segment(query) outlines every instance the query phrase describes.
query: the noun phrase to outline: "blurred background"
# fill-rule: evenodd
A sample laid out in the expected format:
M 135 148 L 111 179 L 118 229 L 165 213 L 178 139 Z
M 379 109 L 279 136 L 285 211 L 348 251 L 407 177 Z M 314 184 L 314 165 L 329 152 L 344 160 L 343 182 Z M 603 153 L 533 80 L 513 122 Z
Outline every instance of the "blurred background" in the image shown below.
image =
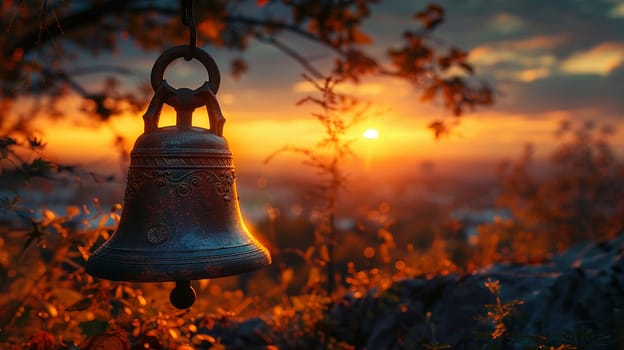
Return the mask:
M 434 6 L 412 1 L 355 1 L 329 12 L 325 1 L 196 1 L 195 8 L 199 46 L 213 56 L 221 71 L 221 84 L 217 96 L 226 119 L 224 134 L 234 155 L 242 214 L 248 226 L 274 253 L 273 267 L 252 274 L 201 283 L 200 295 L 222 296 L 221 305 L 199 300 L 202 309 L 228 308 L 238 311 L 245 296 L 264 295 L 266 306 L 288 295 L 313 290 L 328 259 L 322 247 L 333 246 L 330 260 L 336 267 L 338 288 L 387 287 L 393 280 L 407 276 L 466 273 L 495 262 L 539 263 L 573 244 L 589 239 L 605 239 L 621 232 L 624 209 L 624 129 L 624 3 L 618 0 L 443 1 Z M 188 28 L 181 23 L 177 1 L 77 1 L 65 2 L 7 1 L 2 3 L 2 88 L 0 122 L 2 175 L 1 196 L 3 292 L 9 295 L 32 282 L 15 282 L 33 272 L 13 266 L 30 248 L 46 259 L 46 246 L 67 232 L 96 230 L 88 248 L 111 234 L 119 216 L 133 141 L 143 132 L 142 116 L 152 92 L 148 82 L 153 63 L 164 49 L 188 42 Z M 324 98 L 315 83 L 322 85 L 323 77 L 343 74 L 333 93 L 347 95 L 366 107 L 351 125 L 353 108 L 327 114 L 346 123 L 338 138 L 352 153 L 338 156 L 320 143 L 329 135 L 316 103 L 297 103 L 307 97 Z M 209 77 L 199 62 L 178 59 L 169 66 L 164 77 L 175 87 L 197 88 Z M 341 185 L 332 184 L 330 173 L 320 165 L 305 164 L 306 154 L 293 149 L 318 151 L 327 160 L 337 159 Z M 160 126 L 175 124 L 175 110 L 164 107 Z M 317 238 L 331 211 L 331 241 Z M 195 126 L 209 127 L 205 111 L 195 110 Z M 48 302 L 51 306 L 68 302 L 61 299 Z M 327 193 L 338 195 L 328 205 Z

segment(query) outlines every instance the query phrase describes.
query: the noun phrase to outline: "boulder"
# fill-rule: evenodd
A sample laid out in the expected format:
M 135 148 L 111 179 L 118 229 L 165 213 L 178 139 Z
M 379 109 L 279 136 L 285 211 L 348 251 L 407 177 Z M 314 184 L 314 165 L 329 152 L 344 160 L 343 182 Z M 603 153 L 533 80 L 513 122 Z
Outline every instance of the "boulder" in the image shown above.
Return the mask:
M 579 349 L 624 349 L 624 235 L 612 241 L 588 243 L 571 249 L 544 264 L 531 266 L 511 264 L 496 264 L 466 276 L 443 276 L 430 279 L 416 278 L 396 282 L 387 290 L 381 293 L 372 292 L 361 299 L 343 303 L 332 310 L 331 314 L 336 325 L 334 336 L 344 338 L 357 348 L 374 349 L 391 349 L 418 348 L 426 344 L 448 344 L 453 349 L 480 349 L 488 345 L 498 349 L 535 349 L 541 346 L 575 345 Z M 488 317 L 485 305 L 496 303 L 496 297 L 484 285 L 489 280 L 499 280 L 501 304 L 521 300 L 505 320 L 506 331 L 502 337 L 493 340 L 492 333 L 494 326 Z
M 386 290 L 371 290 L 363 296 L 348 294 L 328 308 L 325 323 L 294 337 L 291 328 L 286 335 L 270 326 L 270 317 L 221 324 L 210 331 L 229 348 L 238 349 L 268 348 L 291 349 L 318 349 L 330 344 L 332 348 L 381 350 L 386 349 L 513 349 L 571 349 L 559 346 L 566 344 L 585 350 L 624 349 L 624 235 L 610 241 L 589 243 L 572 248 L 542 265 L 497 264 L 464 276 L 454 275 L 407 279 L 395 282 Z M 499 282 L 500 306 L 514 304 L 509 315 L 504 318 L 505 332 L 499 337 L 493 338 L 494 325 L 485 305 L 497 305 L 497 297 L 484 285 L 490 280 Z M 328 335 L 332 341 L 323 340 L 323 334 Z M 301 326 L 292 325 L 301 330 Z

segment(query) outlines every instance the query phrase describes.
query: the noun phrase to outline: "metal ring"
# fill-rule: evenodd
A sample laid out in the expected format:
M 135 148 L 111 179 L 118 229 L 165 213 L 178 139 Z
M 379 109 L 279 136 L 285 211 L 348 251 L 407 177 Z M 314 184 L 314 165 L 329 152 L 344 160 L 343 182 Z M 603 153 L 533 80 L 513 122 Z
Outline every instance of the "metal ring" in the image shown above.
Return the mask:
M 164 73 L 168 65 L 176 59 L 185 57 L 189 55 L 193 58 L 197 59 L 205 68 L 209 77 L 208 84 L 213 94 L 216 94 L 219 88 L 220 82 L 220 73 L 216 63 L 212 57 L 205 51 L 197 47 L 193 48 L 187 45 L 179 45 L 165 50 L 157 59 L 152 69 L 150 77 L 153 90 L 157 91 L 164 79 Z

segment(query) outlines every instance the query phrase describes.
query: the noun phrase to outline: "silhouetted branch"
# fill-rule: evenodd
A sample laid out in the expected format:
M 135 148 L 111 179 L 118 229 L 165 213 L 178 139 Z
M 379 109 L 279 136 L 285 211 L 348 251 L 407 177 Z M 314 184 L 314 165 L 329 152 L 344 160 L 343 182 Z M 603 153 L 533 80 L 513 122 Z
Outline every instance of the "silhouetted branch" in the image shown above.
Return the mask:
M 125 67 L 113 65 L 94 65 L 96 66 L 80 67 L 69 70 L 65 72 L 68 76 L 69 75 L 75 76 L 82 75 L 101 73 L 112 73 L 122 75 L 136 75 L 136 72 L 132 70 Z
M 42 74 L 46 77 L 62 81 L 66 83 L 69 87 L 80 95 L 84 98 L 88 99 L 92 99 L 92 95 L 81 85 L 71 78 L 69 74 L 64 71 L 60 70 L 54 70 L 47 68 L 41 67 L 40 69 Z
M 265 37 L 257 34 L 256 38 L 260 41 L 264 43 L 272 45 L 281 51 L 295 60 L 317 79 L 321 79 L 325 76 L 309 62 L 309 60 L 300 55 L 300 54 L 283 43 L 279 41 L 273 37 Z
M 75 12 L 68 16 L 61 18 L 57 18 L 54 22 L 39 26 L 28 33 L 18 38 L 18 40 L 4 49 L 4 55 L 9 57 L 12 56 L 16 49 L 21 49 L 25 53 L 66 32 L 76 30 L 87 24 L 96 22 L 110 13 L 121 12 L 133 3 L 132 2 L 121 0 L 113 0 L 98 3 L 81 11 Z M 47 35 L 45 36 L 41 35 L 44 31 Z

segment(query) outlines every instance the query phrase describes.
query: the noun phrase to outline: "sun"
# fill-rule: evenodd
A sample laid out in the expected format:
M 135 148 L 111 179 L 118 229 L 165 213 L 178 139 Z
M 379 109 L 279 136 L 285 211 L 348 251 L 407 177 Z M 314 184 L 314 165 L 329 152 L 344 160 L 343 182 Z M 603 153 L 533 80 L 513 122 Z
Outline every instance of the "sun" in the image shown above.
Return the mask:
M 370 129 L 365 130 L 363 134 L 363 137 L 370 140 L 377 139 L 379 136 L 379 134 L 377 130 L 372 128 L 368 128 Z

